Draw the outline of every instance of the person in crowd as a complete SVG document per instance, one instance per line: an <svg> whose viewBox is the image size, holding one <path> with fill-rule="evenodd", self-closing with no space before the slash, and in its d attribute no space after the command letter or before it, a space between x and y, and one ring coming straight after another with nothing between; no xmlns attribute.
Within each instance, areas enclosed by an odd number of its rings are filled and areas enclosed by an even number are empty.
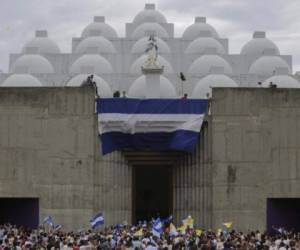
<svg viewBox="0 0 300 250"><path fill-rule="evenodd" d="M19 227L9 224L0 225L0 250L78 250L110 250L114 249L121 250L202 250L300 250L300 234L295 231L289 231L285 230L281 233L269 234L258 231L249 232L246 234L234 230L213 232L212 230L198 232L194 229L187 228L185 232L179 231L175 234L170 234L170 230L165 230L159 235L153 233L151 222L147 224L140 224L135 226L125 225L118 225L95 230L89 230L77 232L72 231L68 232L62 230L46 229L42 226L34 230L23 227Z"/></svg>

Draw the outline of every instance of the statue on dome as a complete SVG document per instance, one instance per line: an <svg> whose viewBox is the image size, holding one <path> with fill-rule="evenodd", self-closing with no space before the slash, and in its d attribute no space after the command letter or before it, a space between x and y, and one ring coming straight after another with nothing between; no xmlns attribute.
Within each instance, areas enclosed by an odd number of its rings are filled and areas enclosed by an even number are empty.
<svg viewBox="0 0 300 250"><path fill-rule="evenodd" d="M158 47L156 37L155 39L154 35L150 35L150 38L149 36L147 47L145 51L148 55L148 57L145 63L145 66L149 67L153 66L157 67L159 66L157 61L158 55Z"/></svg>

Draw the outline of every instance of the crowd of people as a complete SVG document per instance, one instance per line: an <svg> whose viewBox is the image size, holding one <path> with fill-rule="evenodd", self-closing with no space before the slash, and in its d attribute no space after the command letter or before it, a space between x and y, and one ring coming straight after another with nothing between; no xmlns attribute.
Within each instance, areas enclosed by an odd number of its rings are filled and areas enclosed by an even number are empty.
<svg viewBox="0 0 300 250"><path fill-rule="evenodd" d="M175 235L170 233L167 225L159 236L153 233L151 224L134 226L124 226L118 225L113 227L94 230L89 230L74 232L66 232L61 229L56 231L42 227L36 230L31 230L24 227L18 227L8 224L0 225L0 250L21 250L25 249L52 250L60 249L65 250L87 250L100 249L107 250L111 249L126 250L139 250L143 249L148 250L164 250L181 249L194 250L198 249L205 250L244 250L248 249L269 250L295 250L300 249L300 236L297 232L278 230L276 234L270 235L258 231L245 233L239 232L232 230L214 232L208 231L195 230L189 227Z"/></svg>

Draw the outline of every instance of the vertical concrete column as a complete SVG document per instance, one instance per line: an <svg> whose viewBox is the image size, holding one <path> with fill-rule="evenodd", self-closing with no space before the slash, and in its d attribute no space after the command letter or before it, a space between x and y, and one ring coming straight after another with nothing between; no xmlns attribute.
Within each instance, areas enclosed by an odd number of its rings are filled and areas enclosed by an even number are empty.
<svg viewBox="0 0 300 250"><path fill-rule="evenodd" d="M211 182L211 172L209 160L210 158L208 154L210 153L209 147L208 126L203 126L196 150L190 154L185 154L174 168L173 173L173 212L176 224L180 224L182 219L190 215L194 218L196 226L204 228L209 228L211 225L211 213L209 209L210 208L211 196L210 188Z"/></svg>
<svg viewBox="0 0 300 250"><path fill-rule="evenodd" d="M101 156L98 162L99 173L97 182L98 186L96 194L99 197L95 197L98 202L94 209L99 211L103 211L105 219L105 224L110 225L119 223L123 223L124 221L131 222L131 209L132 199L131 195L132 191L132 169L124 158L121 152L115 152L105 156Z"/></svg>

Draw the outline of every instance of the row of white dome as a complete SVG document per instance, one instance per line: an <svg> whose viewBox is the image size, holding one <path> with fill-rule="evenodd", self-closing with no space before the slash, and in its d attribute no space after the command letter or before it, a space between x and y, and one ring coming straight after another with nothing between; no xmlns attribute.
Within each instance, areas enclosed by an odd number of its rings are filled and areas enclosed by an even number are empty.
<svg viewBox="0 0 300 250"><path fill-rule="evenodd" d="M238 87L236 82L224 74L211 74L204 77L196 84L192 93L191 98L206 98L211 97L212 92L211 87ZM43 86L39 80L30 74L14 74L9 77L0 87L41 87ZM300 88L300 83L292 77L287 75L276 75L269 78L262 83L261 87L269 87L270 83L275 84L280 88ZM143 75L134 81L130 87L128 92L128 96L134 98L146 98L146 85L145 76ZM175 98L178 96L172 83L164 76L160 76L160 98ZM110 85L104 80L100 76L94 75L94 79L101 97L112 97L112 91ZM67 86L80 86L87 77L89 75L83 74L79 74L71 79L67 84Z"/></svg>
<svg viewBox="0 0 300 250"><path fill-rule="evenodd" d="M241 55L261 55L266 54L279 55L280 53L278 47L270 40L266 38L264 32L255 32L252 39L244 45L241 51ZM27 54L55 54L60 53L60 49L54 41L48 37L46 31L37 31L37 36L25 44L22 50L22 53ZM88 37L82 40L75 49L75 53L83 54L84 53L89 53L91 48L93 49L93 53L116 53L116 50L111 41L102 35L100 36L94 36ZM227 54L222 44L216 39L212 37L197 37L191 42L185 50L185 54L193 54L197 53L202 54L209 50L214 50L216 54ZM148 43L148 38L143 35L132 47L131 53L143 53ZM158 37L158 45L160 53L172 53L167 43Z"/></svg>
<svg viewBox="0 0 300 250"><path fill-rule="evenodd" d="M113 73L113 69L109 61L103 57L97 54L86 54L79 57L71 66L69 71L72 75L84 73L107 74ZM11 68L11 73L49 74L55 73L52 64L44 56L32 54L27 54L19 57L14 63ZM193 75L206 75L213 72L213 68L220 68L225 74L229 75L233 74L232 66L222 57L218 55L207 54L201 56L192 63L187 72ZM248 73L262 76L273 75L279 69L283 69L286 74L291 74L291 69L285 60L278 56L261 56L251 64ZM147 55L143 55L134 61L130 69L130 74L140 74L142 65L146 62ZM159 55L158 58L159 63L164 66L166 75L174 73L172 66L166 59Z"/></svg>

